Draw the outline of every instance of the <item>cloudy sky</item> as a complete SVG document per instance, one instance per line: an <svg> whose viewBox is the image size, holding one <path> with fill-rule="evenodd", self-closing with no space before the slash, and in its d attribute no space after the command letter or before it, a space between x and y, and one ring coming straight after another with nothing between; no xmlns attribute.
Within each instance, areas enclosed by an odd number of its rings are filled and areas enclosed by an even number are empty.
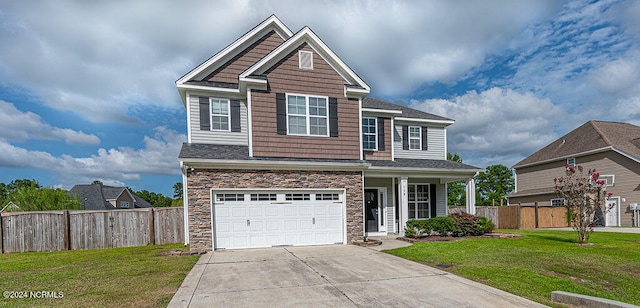
<svg viewBox="0 0 640 308"><path fill-rule="evenodd" d="M449 129L448 151L460 154L464 162L480 167L496 164L511 165L590 119L622 121L640 125L640 17L640 1L412 1L237 1L0 1L0 183L23 178L35 179L44 185L67 188L77 183L89 183L94 180L172 195L172 185L180 180L177 156L182 142L186 141L186 116L174 81L274 13L294 32L308 25L373 88L371 96L402 104L457 120Z"/></svg>

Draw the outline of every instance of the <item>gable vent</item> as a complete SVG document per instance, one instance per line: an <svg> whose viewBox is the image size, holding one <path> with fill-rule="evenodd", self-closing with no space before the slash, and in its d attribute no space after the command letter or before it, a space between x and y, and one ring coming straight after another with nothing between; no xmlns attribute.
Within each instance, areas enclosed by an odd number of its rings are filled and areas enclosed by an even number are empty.
<svg viewBox="0 0 640 308"><path fill-rule="evenodd" d="M308 51L299 51L299 68L302 69L313 69L313 53Z"/></svg>

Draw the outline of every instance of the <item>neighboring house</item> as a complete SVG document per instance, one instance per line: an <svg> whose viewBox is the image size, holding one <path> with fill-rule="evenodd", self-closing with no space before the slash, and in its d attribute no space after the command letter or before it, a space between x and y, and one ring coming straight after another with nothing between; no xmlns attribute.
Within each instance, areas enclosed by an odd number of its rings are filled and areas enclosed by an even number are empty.
<svg viewBox="0 0 640 308"><path fill-rule="evenodd" d="M177 80L176 85L187 111L188 138L179 155L183 176L186 242L193 249L217 249L346 243L368 236L403 232L406 220L447 215L447 182L466 180L474 197L473 177L482 169L446 160L447 126L454 124L453 120L367 97L370 87L354 72L307 26L294 34L275 16L271 16L228 46ZM473 198L468 198L471 212L474 205Z"/></svg>
<svg viewBox="0 0 640 308"><path fill-rule="evenodd" d="M521 161L514 165L516 184L516 191L508 196L509 204L514 205L533 205L537 202L538 206L560 206L564 205L564 200L558 198L554 191L553 179L565 176L565 166L568 164L572 166L579 165L587 170L595 168L600 174L600 178L606 181L606 191L614 194L606 200L605 226L633 226L631 204L640 202L640 127L627 123L596 121L589 121Z"/></svg>
<svg viewBox="0 0 640 308"><path fill-rule="evenodd" d="M107 186L100 184L91 184L87 185L75 185L68 193L69 195L77 197L84 205L86 210L109 210L122 209L145 208L149 208L153 206L150 203L140 198L124 187L117 187Z"/></svg>

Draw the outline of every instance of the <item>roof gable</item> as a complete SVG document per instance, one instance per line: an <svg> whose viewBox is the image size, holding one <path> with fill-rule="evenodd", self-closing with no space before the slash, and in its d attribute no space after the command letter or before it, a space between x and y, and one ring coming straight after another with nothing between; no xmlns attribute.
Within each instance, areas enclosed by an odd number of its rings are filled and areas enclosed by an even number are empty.
<svg viewBox="0 0 640 308"><path fill-rule="evenodd" d="M515 168L556 159L564 159L578 154L590 152L606 148L614 149L640 160L640 149L638 140L640 140L640 127L628 123L599 121L591 120L558 139L519 162L513 167Z"/></svg>
<svg viewBox="0 0 640 308"><path fill-rule="evenodd" d="M275 15L271 16L259 24L222 50L211 57L184 75L176 81L179 91L184 102L186 98L184 90L180 90L181 86L186 86L188 82L195 80L200 80L206 77L246 49L273 31L280 36L285 41L293 35L292 31L281 22Z"/></svg>
<svg viewBox="0 0 640 308"><path fill-rule="evenodd" d="M300 46L306 43L345 80L345 92L347 95L365 97L370 91L370 87L344 62L308 27L306 26L290 38L259 61L240 74L240 81L264 85L266 88L266 81L262 75L281 60Z"/></svg>

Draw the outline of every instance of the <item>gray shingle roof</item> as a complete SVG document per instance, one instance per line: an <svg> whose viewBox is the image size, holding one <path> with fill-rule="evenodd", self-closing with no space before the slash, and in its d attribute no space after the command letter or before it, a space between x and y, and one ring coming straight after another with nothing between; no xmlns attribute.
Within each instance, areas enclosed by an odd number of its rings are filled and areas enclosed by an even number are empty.
<svg viewBox="0 0 640 308"><path fill-rule="evenodd" d="M484 169L472 166L457 162L446 160L420 159L408 159L396 158L395 161L390 161L372 160L368 161L372 166L379 167L409 168L424 169L438 169L467 171L480 171Z"/></svg>
<svg viewBox="0 0 640 308"><path fill-rule="evenodd" d="M541 149L514 165L514 168L534 163L573 155L611 146L632 156L640 159L640 127L628 123L596 121L592 120L575 129L567 134Z"/></svg>
<svg viewBox="0 0 640 308"><path fill-rule="evenodd" d="M86 210L112 210L117 208L105 200L116 199L127 188L123 187L106 186L101 184L91 184L89 185L75 185L68 193L69 195L77 197L84 205ZM136 208L149 208L153 206L148 202L131 193L135 201L133 206Z"/></svg>
<svg viewBox="0 0 640 308"><path fill-rule="evenodd" d="M435 169L469 171L479 171L483 169L476 167L456 162L445 160L415 159L404 159L398 158L394 161L384 161L372 160L368 161L354 160L320 159L303 159L287 158L265 157L248 157L248 146L204 144L184 143L179 156L180 159L206 159L229 160L240 160L255 161L259 160L284 161L334 162L351 163L369 163L373 166L380 167L405 168L426 169Z"/></svg>
<svg viewBox="0 0 640 308"><path fill-rule="evenodd" d="M392 110L398 110L402 111L401 117L409 118L424 119L432 120L449 121L454 121L451 119L447 118L425 112L404 106L369 97L366 97L361 104L363 108L379 109Z"/></svg>

